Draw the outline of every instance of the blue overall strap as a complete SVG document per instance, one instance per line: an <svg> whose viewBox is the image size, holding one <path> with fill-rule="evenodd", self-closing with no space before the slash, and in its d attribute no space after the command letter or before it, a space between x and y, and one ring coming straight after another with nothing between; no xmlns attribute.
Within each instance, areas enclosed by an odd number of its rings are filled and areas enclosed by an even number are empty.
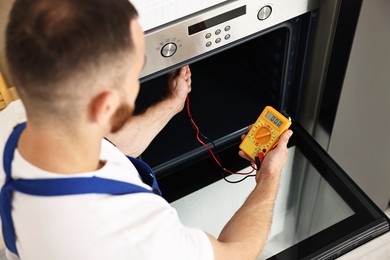
<svg viewBox="0 0 390 260"><path fill-rule="evenodd" d="M11 210L12 192L15 191L31 195L40 196L58 196L82 194L104 194L119 195L142 192L154 193L152 191L134 184L108 179L97 177L63 178L49 179L23 179L13 180L11 177L11 165L19 137L25 126L25 123L16 127L6 143L4 154L4 168L6 175L6 180L0 194L1 211L2 225L5 243L8 249L15 254L18 255L16 247L16 238L12 221ZM141 177L145 178L148 177L153 189L158 189L157 183L149 166L141 161L133 158L129 158L140 172Z"/></svg>
<svg viewBox="0 0 390 260"><path fill-rule="evenodd" d="M142 161L138 159L131 157L127 156L127 157L132 163L136 168L140 175L144 183L148 184L153 189L154 193L161 196L163 194L162 193L158 185L157 179L153 171L149 166L149 165Z"/></svg>
<svg viewBox="0 0 390 260"><path fill-rule="evenodd" d="M25 124L22 124L15 127L5 146L3 157L3 166L6 176L4 184L1 190L0 197L0 212L2 223L2 229L4 241L6 246L8 250L17 255L16 241L12 219L11 212L11 203L12 195L10 190L5 186L11 182L11 165L13 160L14 154L14 150L17 145L18 140L21 133L25 128Z"/></svg>

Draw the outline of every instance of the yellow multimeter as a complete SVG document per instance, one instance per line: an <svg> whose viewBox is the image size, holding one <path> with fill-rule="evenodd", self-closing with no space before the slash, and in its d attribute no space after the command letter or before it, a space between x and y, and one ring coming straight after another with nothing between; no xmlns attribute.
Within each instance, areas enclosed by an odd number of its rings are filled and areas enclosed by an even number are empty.
<svg viewBox="0 0 390 260"><path fill-rule="evenodd" d="M260 154L262 154L263 159L266 154L276 146L278 142L279 136L289 128L291 124L291 119L289 119L284 116L272 107L267 105L256 121L252 126L249 132L244 139L240 145L239 148L255 161L255 158Z"/></svg>

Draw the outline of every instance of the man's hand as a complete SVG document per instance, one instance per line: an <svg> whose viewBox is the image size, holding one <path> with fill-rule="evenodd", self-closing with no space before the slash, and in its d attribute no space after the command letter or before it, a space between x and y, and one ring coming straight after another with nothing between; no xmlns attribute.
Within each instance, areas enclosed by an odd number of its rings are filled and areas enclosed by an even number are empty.
<svg viewBox="0 0 390 260"><path fill-rule="evenodd" d="M263 161L261 161L261 173L257 173L256 181L259 183L263 175L262 173L280 173L287 159L287 144L289 139L293 133L291 130L287 130L279 137L279 141L277 146L266 155ZM251 161L251 158L244 153L241 149L238 154L243 158ZM246 137L242 134L241 138L242 140ZM248 127L248 131L251 129L252 125Z"/></svg>
<svg viewBox="0 0 390 260"><path fill-rule="evenodd" d="M273 150L269 151L262 162L261 167L258 172L256 178L258 184L262 179L264 177L271 174L274 175L280 175L281 172L287 160L287 151L288 153L287 144L289 139L293 134L292 130L286 130L279 138L278 144ZM279 178L279 176L270 176L275 177Z"/></svg>
<svg viewBox="0 0 390 260"><path fill-rule="evenodd" d="M187 95L191 90L191 72L189 67L188 65L183 67L182 68L172 72L168 75L168 84L169 90L168 97L166 97L175 101L174 103L177 104L177 112L180 112L184 107L185 102Z"/></svg>
<svg viewBox="0 0 390 260"><path fill-rule="evenodd" d="M132 117L127 123L122 130L117 133L106 136L109 140L116 144L119 149L126 154L135 157L139 156L147 147L155 137L175 115L183 109L187 95L191 90L191 73L188 65L170 73L168 76L168 88L169 92L166 98L148 108L144 113Z"/></svg>

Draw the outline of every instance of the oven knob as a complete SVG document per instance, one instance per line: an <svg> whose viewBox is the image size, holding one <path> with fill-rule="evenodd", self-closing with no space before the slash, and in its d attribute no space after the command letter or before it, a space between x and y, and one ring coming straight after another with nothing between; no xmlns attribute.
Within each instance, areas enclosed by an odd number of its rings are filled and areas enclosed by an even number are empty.
<svg viewBox="0 0 390 260"><path fill-rule="evenodd" d="M257 17L260 20L265 20L271 15L272 11L272 10L271 6L268 5L263 7L259 10Z"/></svg>
<svg viewBox="0 0 390 260"><path fill-rule="evenodd" d="M177 45L174 43L171 42L166 44L162 47L161 51L161 55L164 57L170 57L174 55L176 53L177 49Z"/></svg>

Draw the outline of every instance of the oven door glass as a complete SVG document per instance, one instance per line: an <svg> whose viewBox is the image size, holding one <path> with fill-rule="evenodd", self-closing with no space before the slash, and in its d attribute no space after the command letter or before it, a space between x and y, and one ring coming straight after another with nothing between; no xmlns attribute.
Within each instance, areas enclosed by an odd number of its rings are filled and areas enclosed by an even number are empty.
<svg viewBox="0 0 390 260"><path fill-rule="evenodd" d="M389 230L389 222L384 213L377 208L336 163L298 123L294 122L291 128L295 133L290 141L289 159L283 172L281 184L274 212L273 223L267 244L262 254L258 259L333 259ZM224 225L241 205L256 183L252 177L238 184L229 184L221 180L173 202L172 205L176 208L184 224L199 227L217 237ZM243 177L229 176L228 179L235 180Z"/></svg>

